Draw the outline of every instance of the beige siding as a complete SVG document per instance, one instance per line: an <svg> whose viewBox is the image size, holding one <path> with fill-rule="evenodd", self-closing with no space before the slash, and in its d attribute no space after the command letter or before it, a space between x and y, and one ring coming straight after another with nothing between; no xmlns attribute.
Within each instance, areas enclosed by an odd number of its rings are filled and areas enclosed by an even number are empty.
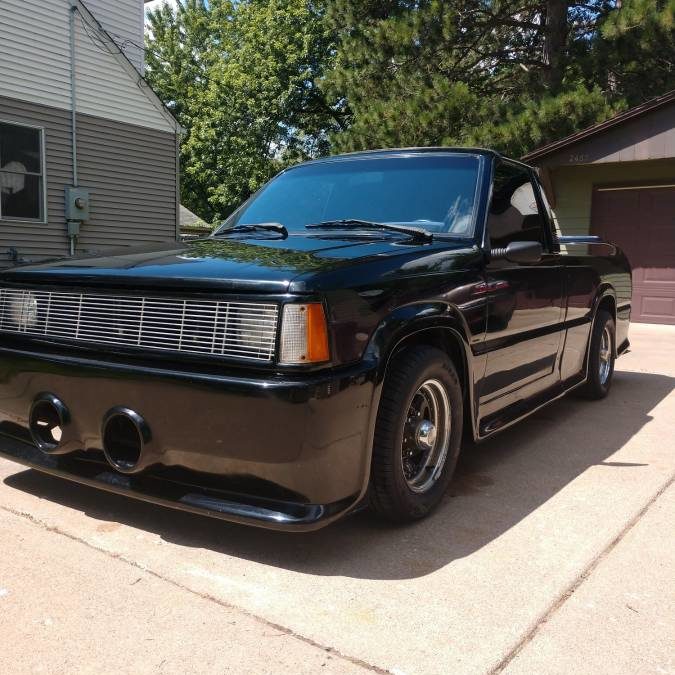
<svg viewBox="0 0 675 675"><path fill-rule="evenodd" d="M91 219L82 225L77 253L99 251L115 247L157 242L176 239L176 204L177 184L175 134L79 114L78 119L78 164L80 186L91 189ZM0 267L9 264L8 247L16 247L23 258L33 260L66 255L68 250L64 210L64 189L72 183L70 113L65 110L36 105L0 96L0 119L43 127L45 131L47 199L48 222L44 224L0 220Z"/></svg>
<svg viewBox="0 0 675 675"><path fill-rule="evenodd" d="M653 180L658 181L673 179L675 175L675 160L632 163L585 165L580 166L555 168L551 173L556 195L556 206L553 210L558 231L563 235L589 234L591 222L591 209L593 188L595 185ZM611 274L608 279L615 287L620 296L630 297L631 292L630 283L620 277L614 278ZM572 250L576 255L588 252L588 247L574 246Z"/></svg>
<svg viewBox="0 0 675 675"><path fill-rule="evenodd" d="M121 48L129 59L139 70L143 70L143 51L144 29L143 25L144 17L144 11L143 0L84 0L83 4L87 7Z"/></svg>
<svg viewBox="0 0 675 675"><path fill-rule="evenodd" d="M174 130L177 126L145 83L136 69L119 54L119 49L84 13L78 15L76 21L76 38L77 106L78 112L104 118L166 131Z"/></svg>
<svg viewBox="0 0 675 675"><path fill-rule="evenodd" d="M600 184L625 183L654 180L675 180L675 159L666 160L644 161L637 163L602 164L558 167L550 170L555 192L556 205L553 210L557 225L562 234L588 234L590 229L591 205L593 186Z"/></svg>
<svg viewBox="0 0 675 675"><path fill-rule="evenodd" d="M68 34L68 0L1 0L0 6L0 93L5 96L62 108L70 107L70 64Z"/></svg>
<svg viewBox="0 0 675 675"><path fill-rule="evenodd" d="M70 0L0 0L0 92L7 97L69 110L71 93L70 78L69 26ZM176 130L175 123L152 92L147 88L135 67L120 53L119 46L99 28L83 4L76 16L77 110L81 113L165 131ZM123 8L121 2L96 2L95 10L107 5L108 20L113 21ZM138 8L128 0L122 0L133 12L133 22L138 19Z"/></svg>

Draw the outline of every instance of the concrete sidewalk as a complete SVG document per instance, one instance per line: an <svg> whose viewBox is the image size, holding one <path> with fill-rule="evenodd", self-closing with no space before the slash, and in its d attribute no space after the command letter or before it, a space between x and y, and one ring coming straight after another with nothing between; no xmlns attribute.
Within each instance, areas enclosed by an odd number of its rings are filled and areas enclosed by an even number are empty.
<svg viewBox="0 0 675 675"><path fill-rule="evenodd" d="M675 505L675 327L635 325L631 330L632 352L620 359L611 396L599 403L565 398L487 443L466 449L456 479L441 509L425 522L398 530L383 525L365 513L310 535L287 535L237 527L120 498L28 471L0 460L0 627L3 634L0 672L266 673L353 672L439 673L675 673L675 539L673 533Z"/></svg>

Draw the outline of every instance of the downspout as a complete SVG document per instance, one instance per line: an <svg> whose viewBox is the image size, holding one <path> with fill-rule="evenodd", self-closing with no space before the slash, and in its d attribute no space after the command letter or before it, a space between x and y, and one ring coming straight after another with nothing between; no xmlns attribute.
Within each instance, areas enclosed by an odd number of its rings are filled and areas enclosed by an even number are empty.
<svg viewBox="0 0 675 675"><path fill-rule="evenodd" d="M76 101L76 60L75 27L75 15L78 9L77 0L73 0L70 9L70 80L71 106L71 128L72 168L72 183L73 187L78 187L77 146L77 124ZM73 221L67 221L68 233L70 241L70 256L75 255L76 229Z"/></svg>
<svg viewBox="0 0 675 675"><path fill-rule="evenodd" d="M175 203L176 213L176 218L175 237L176 241L180 241L181 237L180 210L180 205L181 201L180 196L180 192L181 188L180 183L180 149L181 131L176 124L175 135L175 165L176 187Z"/></svg>

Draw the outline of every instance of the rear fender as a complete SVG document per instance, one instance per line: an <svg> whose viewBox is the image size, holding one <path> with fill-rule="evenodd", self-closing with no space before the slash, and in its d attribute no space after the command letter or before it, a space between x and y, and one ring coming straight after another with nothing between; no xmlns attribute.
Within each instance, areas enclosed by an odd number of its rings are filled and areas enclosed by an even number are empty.
<svg viewBox="0 0 675 675"><path fill-rule="evenodd" d="M617 297L614 289L609 283L604 283L599 286L598 292L594 300L591 313L592 321L587 348L586 367L588 363L588 357L590 350L590 344L593 333L593 329L600 305L607 306L611 306L610 312L616 324L617 320ZM616 358L618 347L616 343L614 346L614 355Z"/></svg>

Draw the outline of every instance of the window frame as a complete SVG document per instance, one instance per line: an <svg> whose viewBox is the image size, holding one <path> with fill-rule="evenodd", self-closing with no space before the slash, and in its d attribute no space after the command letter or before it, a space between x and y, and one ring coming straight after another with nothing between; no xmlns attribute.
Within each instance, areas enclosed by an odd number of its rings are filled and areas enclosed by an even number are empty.
<svg viewBox="0 0 675 675"><path fill-rule="evenodd" d="M27 172L27 175L39 176L41 180L41 195L42 197L40 206L41 214L41 218L32 218L4 217L0 206L0 223L12 223L47 224L48 220L47 207L48 209L47 190L46 144L46 138L45 127L38 125L6 119L0 117L0 123L28 129L36 130L39 132L40 152L40 165L41 171L39 174L34 172Z"/></svg>
<svg viewBox="0 0 675 675"><path fill-rule="evenodd" d="M547 231L546 236L549 243L549 249L548 253L557 254L561 252L552 209L540 178L535 168L530 169L534 185L536 186L535 193L539 210L543 213Z"/></svg>
<svg viewBox="0 0 675 675"><path fill-rule="evenodd" d="M540 193L541 188L538 177L535 170L530 166L517 161L502 157L498 157L493 164L488 201L485 219L485 235L484 240L487 245L488 252L491 247L491 241L489 227L490 212L493 194L495 174L500 165L507 165L513 168L518 169L528 176L531 184L537 210L542 221L542 226L544 230L544 237L546 241L546 247L544 247L544 254L558 253L551 229L552 223L546 210L543 206L543 202Z"/></svg>

